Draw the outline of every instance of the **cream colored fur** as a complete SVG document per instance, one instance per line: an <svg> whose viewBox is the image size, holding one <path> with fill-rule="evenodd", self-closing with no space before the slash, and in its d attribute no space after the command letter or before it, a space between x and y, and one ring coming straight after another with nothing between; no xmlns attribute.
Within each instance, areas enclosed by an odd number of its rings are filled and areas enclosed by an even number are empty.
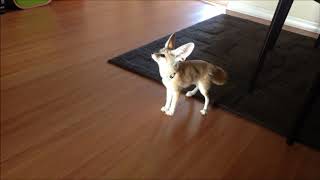
<svg viewBox="0 0 320 180"><path fill-rule="evenodd" d="M174 113L178 100L180 92L183 88L186 88L193 85L197 86L191 91L186 92L186 97L190 97L196 94L198 89L205 99L204 108L199 112L204 116L207 112L208 106L210 102L208 92L211 86L211 83L214 83L218 85L222 85L226 82L227 78L227 73L221 68L201 60L191 60L185 61L187 57L191 54L194 48L194 43L188 43L183 45L176 49L174 49L175 41L175 34L172 34L166 43L164 48L160 49L159 52L152 54L152 59L156 61L159 67L160 76L162 77L162 81L166 89L166 101L165 105L160 110L171 117Z"/></svg>

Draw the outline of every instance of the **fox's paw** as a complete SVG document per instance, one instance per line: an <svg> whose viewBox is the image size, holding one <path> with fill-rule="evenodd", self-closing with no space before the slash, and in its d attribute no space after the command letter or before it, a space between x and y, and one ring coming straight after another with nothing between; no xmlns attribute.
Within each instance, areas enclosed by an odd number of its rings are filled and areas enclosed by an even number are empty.
<svg viewBox="0 0 320 180"><path fill-rule="evenodd" d="M206 115L207 114L207 110L203 109L201 110L200 111L201 115Z"/></svg>
<svg viewBox="0 0 320 180"><path fill-rule="evenodd" d="M167 109L164 105L161 109L162 112L164 112L168 111L168 107Z"/></svg>
<svg viewBox="0 0 320 180"><path fill-rule="evenodd" d="M169 110L164 113L169 116L173 116L174 112Z"/></svg>
<svg viewBox="0 0 320 180"><path fill-rule="evenodd" d="M188 91L186 94L187 97L190 97L194 95L196 93L191 92L193 91Z"/></svg>

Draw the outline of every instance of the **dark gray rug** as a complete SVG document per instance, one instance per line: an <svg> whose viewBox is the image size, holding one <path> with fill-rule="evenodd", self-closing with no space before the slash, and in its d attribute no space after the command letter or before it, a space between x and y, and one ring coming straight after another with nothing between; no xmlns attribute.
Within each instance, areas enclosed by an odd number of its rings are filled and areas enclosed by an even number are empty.
<svg viewBox="0 0 320 180"><path fill-rule="evenodd" d="M274 50L268 53L265 65L257 84L255 91L251 95L247 92L249 81L256 66L258 54L264 40L268 27L260 24L227 15L220 15L192 26L176 33L177 47L185 43L194 42L196 46L194 52L190 55L188 59L201 59L220 66L228 72L230 77L228 83L224 86L214 86L211 88L210 95L216 101L217 105L239 115L262 125L282 135L286 135L299 110L316 72L320 71L320 50L313 48L315 40L311 38L292 33L285 31L282 32ZM151 53L154 52L163 46L168 36L152 42L149 44L114 58L109 61L111 63L141 75L155 80L161 82L157 65L150 57ZM320 97L318 100L301 130L298 139L302 142L311 146L320 148ZM203 100L202 96L198 93L195 97Z"/></svg>

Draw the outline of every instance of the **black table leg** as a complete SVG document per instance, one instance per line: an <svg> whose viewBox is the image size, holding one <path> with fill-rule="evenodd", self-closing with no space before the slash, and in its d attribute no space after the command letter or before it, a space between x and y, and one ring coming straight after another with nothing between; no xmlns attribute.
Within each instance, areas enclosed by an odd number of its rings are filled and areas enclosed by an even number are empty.
<svg viewBox="0 0 320 180"><path fill-rule="evenodd" d="M259 74L262 69L264 64L265 56L268 50L273 48L275 44L282 29L283 25L291 7L293 0L279 0L278 4L271 23L269 27L269 29L262 48L260 51L258 59L258 64L257 66L250 82L249 88L249 92L251 92L254 90L257 78L258 78Z"/></svg>
<svg viewBox="0 0 320 180"><path fill-rule="evenodd" d="M318 40L317 38L316 42L314 46L315 48L319 48L320 46L320 35L319 33Z"/></svg>
<svg viewBox="0 0 320 180"><path fill-rule="evenodd" d="M320 90L320 73L317 73L315 79L314 79L310 89L309 90L304 102L302 108L297 117L293 123L291 128L287 136L287 144L291 145L294 143L295 139L303 125L306 118L312 107L312 106L314 103L317 95Z"/></svg>

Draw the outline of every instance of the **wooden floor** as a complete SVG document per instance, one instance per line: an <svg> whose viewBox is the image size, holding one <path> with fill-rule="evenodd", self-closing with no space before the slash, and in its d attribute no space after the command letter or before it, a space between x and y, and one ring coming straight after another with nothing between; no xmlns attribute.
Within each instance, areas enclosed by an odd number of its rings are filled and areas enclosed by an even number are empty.
<svg viewBox="0 0 320 180"><path fill-rule="evenodd" d="M165 88L159 84L106 63L107 59L147 43L175 31L218 14L214 7L200 2L190 1L53 1L52 5L25 11L11 12L1 16L1 179L33 179L40 178L44 179L115 178L167 178L252 179L298 179L320 179L320 153L300 144L288 148L283 137L243 119L217 108L211 108L207 117L201 117L199 111L203 104L193 99L181 98L174 117L168 117L159 111L164 102Z"/></svg>

